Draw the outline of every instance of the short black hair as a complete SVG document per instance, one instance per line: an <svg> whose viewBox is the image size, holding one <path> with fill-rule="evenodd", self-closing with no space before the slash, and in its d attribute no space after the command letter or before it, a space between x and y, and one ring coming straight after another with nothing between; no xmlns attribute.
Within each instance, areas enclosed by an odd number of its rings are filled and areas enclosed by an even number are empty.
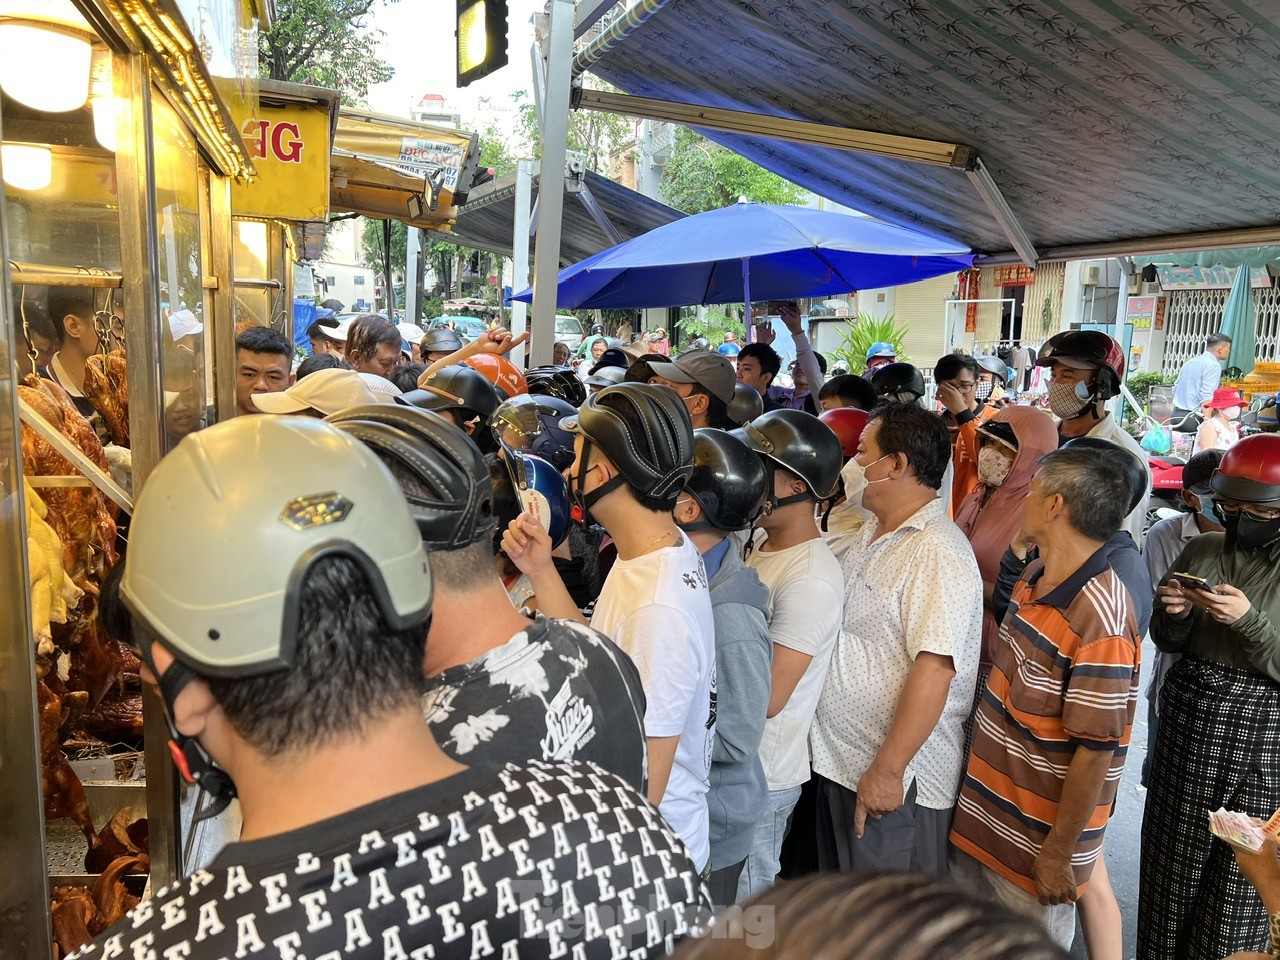
<svg viewBox="0 0 1280 960"><path fill-rule="evenodd" d="M279 355L292 359L294 352L293 346L284 335L269 327L255 326L244 331L235 338L235 345L237 350L245 350L253 353Z"/></svg>
<svg viewBox="0 0 1280 960"><path fill-rule="evenodd" d="M870 421L878 423L876 439L882 455L904 455L918 482L932 489L939 489L947 466L951 458L951 441L943 419L915 403L901 403L893 402L876 407L870 414Z"/></svg>
<svg viewBox="0 0 1280 960"><path fill-rule="evenodd" d="M18 324L25 322L31 333L56 342L61 340L62 335L55 325L44 305L32 299L26 299L21 302L21 311L18 318Z"/></svg>
<svg viewBox="0 0 1280 960"><path fill-rule="evenodd" d="M817 351L813 351L813 354L823 375L825 376L828 366L825 355Z"/></svg>
<svg viewBox="0 0 1280 960"><path fill-rule="evenodd" d="M615 413L625 424L627 434L636 439L636 454L650 462L654 459L652 446L648 443L649 430L633 404L626 399L625 395L606 390L595 396L595 403ZM636 487L623 476L627 488L638 503L653 512L671 513L682 490L678 488L667 497L657 498ZM593 455L608 459L608 454L593 443L591 447Z"/></svg>
<svg viewBox="0 0 1280 960"><path fill-rule="evenodd" d="M709 426L714 428L728 430L736 428L740 426L729 419L727 411L727 404L701 384L696 382L692 384L693 390L691 395L701 395L706 397L708 401L707 415Z"/></svg>
<svg viewBox="0 0 1280 960"><path fill-rule="evenodd" d="M834 397L844 406L851 406L868 412L878 404L878 397L874 387L865 377L849 374L840 374L825 382L819 392L819 401Z"/></svg>
<svg viewBox="0 0 1280 960"><path fill-rule="evenodd" d="M770 345L761 343L750 343L742 347L738 355L738 362L745 358L755 358L760 365L762 373L767 373L774 379L781 370L782 362L781 357Z"/></svg>
<svg viewBox="0 0 1280 960"><path fill-rule="evenodd" d="M1207 348L1211 349L1223 343L1232 343L1232 338L1224 332L1216 332L1209 335L1207 339Z"/></svg>
<svg viewBox="0 0 1280 960"><path fill-rule="evenodd" d="M348 331L346 355L350 361L372 360L379 346L386 345L394 346L399 352L403 345L403 337L393 321L376 314L366 314L358 317L353 321Z"/></svg>
<svg viewBox="0 0 1280 960"><path fill-rule="evenodd" d="M1050 452L1040 459L1041 490L1047 495L1060 494L1066 504L1070 525L1079 533L1094 542L1105 543L1119 528L1129 510L1130 496L1115 497L1116 491L1131 491L1129 474L1110 451L1086 447L1065 447Z"/></svg>
<svg viewBox="0 0 1280 960"><path fill-rule="evenodd" d="M969 355L950 353L940 358L937 362L934 369L934 383L941 383L952 380L962 371L969 371L977 379L980 369L976 359Z"/></svg>
<svg viewBox="0 0 1280 960"><path fill-rule="evenodd" d="M302 579L298 636L292 664L284 669L248 678L204 678L213 695L236 732L255 749L269 758L365 733L370 725L394 712L419 704L422 688L422 668L427 628L425 624L397 630L386 621L363 569L346 557L326 557L315 562Z"/></svg>
<svg viewBox="0 0 1280 960"><path fill-rule="evenodd" d="M427 368L427 364L408 362L397 366L388 379L404 393L418 389L418 379Z"/></svg>
<svg viewBox="0 0 1280 960"><path fill-rule="evenodd" d="M320 353L306 358L299 365L295 374L295 382L313 373L327 369L351 369L350 365L345 362L342 357L332 354Z"/></svg>
<svg viewBox="0 0 1280 960"><path fill-rule="evenodd" d="M91 321L94 314L94 299L92 289L83 287L50 287L46 296L46 307L59 343L65 341L66 333L64 321L66 316L73 315L85 321Z"/></svg>
<svg viewBox="0 0 1280 960"><path fill-rule="evenodd" d="M1206 487L1209 483L1212 475L1218 467L1224 455L1224 451L1219 449L1210 449L1202 451L1189 459L1184 467L1182 474L1182 486L1184 490L1189 490L1195 487Z"/></svg>
<svg viewBox="0 0 1280 960"><path fill-rule="evenodd" d="M324 339L333 342L344 342L333 336L336 326L332 326L326 325L317 319L309 325L306 331L306 336L310 339Z"/></svg>

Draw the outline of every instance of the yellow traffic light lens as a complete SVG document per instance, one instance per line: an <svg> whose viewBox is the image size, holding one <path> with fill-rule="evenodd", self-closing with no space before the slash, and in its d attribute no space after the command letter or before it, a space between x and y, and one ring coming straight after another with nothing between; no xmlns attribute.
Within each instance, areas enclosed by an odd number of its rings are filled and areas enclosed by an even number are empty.
<svg viewBox="0 0 1280 960"><path fill-rule="evenodd" d="M488 50L488 44L486 12L486 0L480 0L460 12L458 19L458 41L459 73L466 73L480 66L485 61Z"/></svg>

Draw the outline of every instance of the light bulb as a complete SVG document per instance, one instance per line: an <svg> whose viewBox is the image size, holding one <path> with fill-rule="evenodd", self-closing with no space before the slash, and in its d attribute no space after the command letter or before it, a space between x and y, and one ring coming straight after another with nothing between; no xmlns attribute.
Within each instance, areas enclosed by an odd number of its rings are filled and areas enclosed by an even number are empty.
<svg viewBox="0 0 1280 960"><path fill-rule="evenodd" d="M29 191L42 190L50 185L52 178L52 153L47 147L23 144L6 144L0 145L0 166L3 170L3 178L5 183L14 188Z"/></svg>
<svg viewBox="0 0 1280 960"><path fill-rule="evenodd" d="M109 95L96 95L90 100L92 112L95 137L100 145L105 149L111 152L115 152L117 148L117 124L119 112L121 105L119 99Z"/></svg>
<svg viewBox="0 0 1280 960"><path fill-rule="evenodd" d="M42 112L60 113L82 108L88 96L91 61L91 47L88 34L71 28L28 20L0 20L0 88L13 99Z"/></svg>

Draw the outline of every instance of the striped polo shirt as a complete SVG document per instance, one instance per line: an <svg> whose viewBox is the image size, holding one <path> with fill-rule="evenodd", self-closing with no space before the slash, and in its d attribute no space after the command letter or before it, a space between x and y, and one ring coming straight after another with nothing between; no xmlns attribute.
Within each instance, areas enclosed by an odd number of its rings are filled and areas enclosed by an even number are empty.
<svg viewBox="0 0 1280 960"><path fill-rule="evenodd" d="M1115 752L1096 806L1071 858L1077 885L1083 889L1097 857L1123 770L1137 701L1141 642L1130 597L1100 548L1070 577L1036 601L1031 591L1043 572L1043 561L1031 563L1015 590L1000 632L995 662L975 718L973 743L956 810L950 842L1017 886L1033 894L1032 865L1056 819L1068 767L1078 746Z"/></svg>

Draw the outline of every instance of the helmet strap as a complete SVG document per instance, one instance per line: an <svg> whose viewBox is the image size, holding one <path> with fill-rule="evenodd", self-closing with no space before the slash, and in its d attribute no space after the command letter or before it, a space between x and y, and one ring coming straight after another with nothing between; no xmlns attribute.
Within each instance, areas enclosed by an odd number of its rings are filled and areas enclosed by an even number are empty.
<svg viewBox="0 0 1280 960"><path fill-rule="evenodd" d="M172 760L185 781L198 786L211 796L212 803L197 813L194 822L214 817L221 813L237 795L235 784L227 773L217 766L196 739L180 733L173 718L173 709L179 695L192 682L201 677L176 658L163 675L159 674L150 653L150 644L143 644L141 648L142 658L157 680L166 722L170 733L169 747Z"/></svg>

